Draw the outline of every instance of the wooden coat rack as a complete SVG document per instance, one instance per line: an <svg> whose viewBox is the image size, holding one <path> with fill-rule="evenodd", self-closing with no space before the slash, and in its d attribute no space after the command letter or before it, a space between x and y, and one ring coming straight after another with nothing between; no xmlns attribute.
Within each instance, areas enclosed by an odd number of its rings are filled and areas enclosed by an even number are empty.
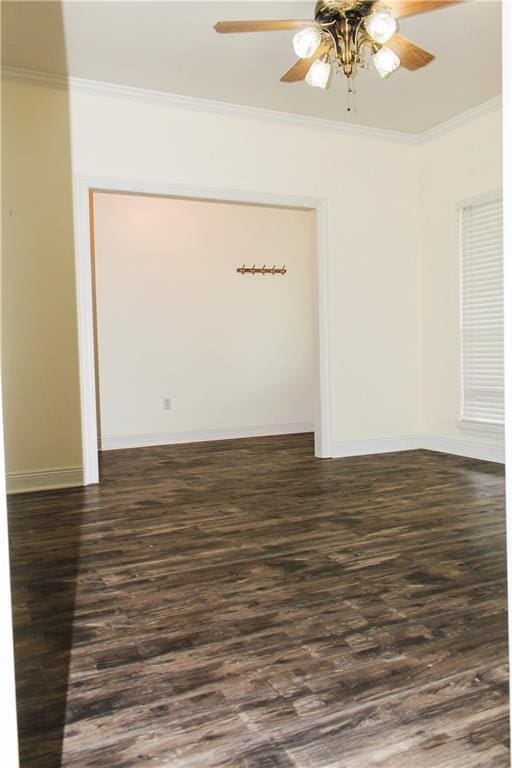
<svg viewBox="0 0 512 768"><path fill-rule="evenodd" d="M252 267L248 267L244 264L242 267L238 267L236 272L243 275L248 274L257 275L255 274L268 275L285 275L287 271L286 267L279 268L274 265L273 267L268 267L264 264L263 267L256 267L254 264Z"/></svg>

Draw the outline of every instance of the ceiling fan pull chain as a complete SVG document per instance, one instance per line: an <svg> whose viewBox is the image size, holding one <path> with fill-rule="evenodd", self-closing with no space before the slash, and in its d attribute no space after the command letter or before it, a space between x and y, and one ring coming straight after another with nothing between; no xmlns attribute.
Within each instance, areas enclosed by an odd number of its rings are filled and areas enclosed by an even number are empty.
<svg viewBox="0 0 512 768"><path fill-rule="evenodd" d="M353 82L353 78L348 76L347 81L347 112L355 113L355 92Z"/></svg>

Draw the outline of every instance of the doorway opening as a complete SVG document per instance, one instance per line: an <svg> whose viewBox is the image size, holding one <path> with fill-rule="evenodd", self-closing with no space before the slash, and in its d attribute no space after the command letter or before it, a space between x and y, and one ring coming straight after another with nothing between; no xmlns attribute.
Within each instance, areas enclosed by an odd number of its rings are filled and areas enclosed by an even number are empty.
<svg viewBox="0 0 512 768"><path fill-rule="evenodd" d="M164 193L160 190L128 189L112 184L105 186L83 181L79 190L77 250L84 484L99 482L98 450L106 450L314 431L316 457L329 457L326 336L323 318L325 289L322 254L325 222L322 202L260 196L242 200L237 195ZM268 270L252 275L252 268Z"/></svg>

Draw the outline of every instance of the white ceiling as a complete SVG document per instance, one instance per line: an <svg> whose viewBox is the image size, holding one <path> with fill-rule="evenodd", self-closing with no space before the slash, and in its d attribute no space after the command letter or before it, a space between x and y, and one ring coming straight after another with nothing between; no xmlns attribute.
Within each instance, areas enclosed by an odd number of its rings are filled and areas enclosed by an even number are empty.
<svg viewBox="0 0 512 768"><path fill-rule="evenodd" d="M500 3L493 0L475 1L402 20L399 31L436 55L436 61L416 73L401 70L383 82L374 71L361 72L356 79L357 98L355 114L346 113L346 84L339 75L327 93L303 84L282 84L278 78L296 61L291 48L292 32L281 32L218 36L211 27L219 19L282 18L312 18L315 2L261 0L254 2L181 1L71 1L63 2L2 2L2 60L5 65L162 91L400 131L419 133L501 93Z"/></svg>

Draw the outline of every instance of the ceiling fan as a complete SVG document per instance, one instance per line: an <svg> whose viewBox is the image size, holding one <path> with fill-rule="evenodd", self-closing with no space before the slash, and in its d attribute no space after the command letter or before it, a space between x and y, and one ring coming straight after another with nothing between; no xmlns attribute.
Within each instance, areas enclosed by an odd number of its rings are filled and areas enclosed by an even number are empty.
<svg viewBox="0 0 512 768"><path fill-rule="evenodd" d="M417 70L432 61L435 57L398 33L398 19L457 4L465 0L375 0L320 0L316 4L314 20L219 21L213 28L220 33L260 32L286 30L298 30L293 39L293 48L300 60L280 80L287 83L305 80L309 85L326 89L330 84L333 71L342 72L349 79L349 95L352 91L351 80L360 68L367 69L370 59L382 78L387 77L401 66L409 70Z"/></svg>

